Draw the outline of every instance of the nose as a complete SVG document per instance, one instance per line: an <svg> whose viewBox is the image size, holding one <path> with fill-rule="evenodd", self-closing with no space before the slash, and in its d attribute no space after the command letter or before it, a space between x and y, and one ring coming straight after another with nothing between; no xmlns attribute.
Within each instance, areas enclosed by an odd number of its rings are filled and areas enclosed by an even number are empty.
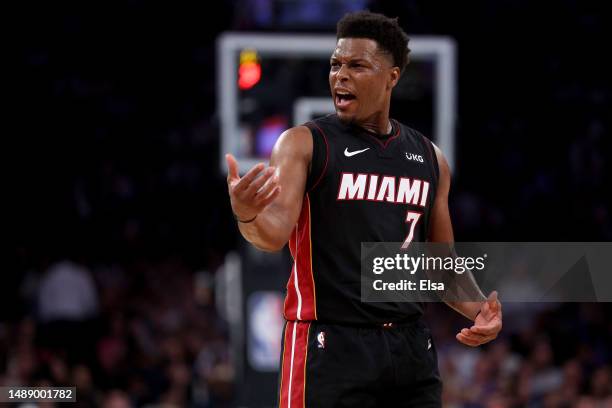
<svg viewBox="0 0 612 408"><path fill-rule="evenodd" d="M346 64L341 64L341 65L337 72L336 71L336 76L337 80L342 81L344 81L348 79L348 69L346 66Z"/></svg>

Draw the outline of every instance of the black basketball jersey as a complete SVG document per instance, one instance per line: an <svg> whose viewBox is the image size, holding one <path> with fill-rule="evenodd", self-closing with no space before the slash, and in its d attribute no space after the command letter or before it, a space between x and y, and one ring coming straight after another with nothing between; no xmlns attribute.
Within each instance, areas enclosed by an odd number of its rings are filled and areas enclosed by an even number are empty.
<svg viewBox="0 0 612 408"><path fill-rule="evenodd" d="M313 136L313 155L300 217L290 237L289 245L294 262L288 283L283 313L287 320L319 320L324 322L352 324L379 324L413 319L423 313L423 304L404 302L361 302L361 276L360 255L362 242L421 242L427 240L428 226L438 182L438 162L431 142L418 132L394 120L392 134L383 138L355 125L346 124L334 114L306 123Z"/></svg>

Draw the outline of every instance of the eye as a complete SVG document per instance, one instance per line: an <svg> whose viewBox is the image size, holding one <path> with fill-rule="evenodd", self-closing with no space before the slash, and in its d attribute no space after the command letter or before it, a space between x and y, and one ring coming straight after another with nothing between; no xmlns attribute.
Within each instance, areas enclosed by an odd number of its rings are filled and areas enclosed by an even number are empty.
<svg viewBox="0 0 612 408"><path fill-rule="evenodd" d="M333 61L330 63L331 67L336 68L340 67L340 63L336 61Z"/></svg>

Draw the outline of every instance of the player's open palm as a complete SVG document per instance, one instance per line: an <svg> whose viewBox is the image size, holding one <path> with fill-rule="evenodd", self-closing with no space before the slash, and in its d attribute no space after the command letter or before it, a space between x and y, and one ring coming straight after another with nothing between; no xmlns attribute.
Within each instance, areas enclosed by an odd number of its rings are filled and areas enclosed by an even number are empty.
<svg viewBox="0 0 612 408"><path fill-rule="evenodd" d="M236 160L231 154L227 154L226 158L228 169L228 175L227 180L232 209L236 217L242 221L248 221L253 219L278 197L281 188L279 184L279 180L274 167L266 167L262 162L252 168L241 178L239 174L238 164Z"/></svg>
<svg viewBox="0 0 612 408"><path fill-rule="evenodd" d="M456 336L457 340L464 344L475 347L495 339L502 328L502 310L501 305L497 298L497 292L493 291L482 305L480 311L477 316L472 327L463 329Z"/></svg>

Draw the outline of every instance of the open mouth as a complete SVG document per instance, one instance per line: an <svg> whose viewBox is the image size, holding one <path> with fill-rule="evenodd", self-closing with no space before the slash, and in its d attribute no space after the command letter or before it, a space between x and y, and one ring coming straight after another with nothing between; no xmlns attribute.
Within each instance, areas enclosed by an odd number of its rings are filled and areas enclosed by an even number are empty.
<svg viewBox="0 0 612 408"><path fill-rule="evenodd" d="M338 108L345 108L349 106L356 98L353 94L343 91L337 91L335 95L335 103Z"/></svg>

